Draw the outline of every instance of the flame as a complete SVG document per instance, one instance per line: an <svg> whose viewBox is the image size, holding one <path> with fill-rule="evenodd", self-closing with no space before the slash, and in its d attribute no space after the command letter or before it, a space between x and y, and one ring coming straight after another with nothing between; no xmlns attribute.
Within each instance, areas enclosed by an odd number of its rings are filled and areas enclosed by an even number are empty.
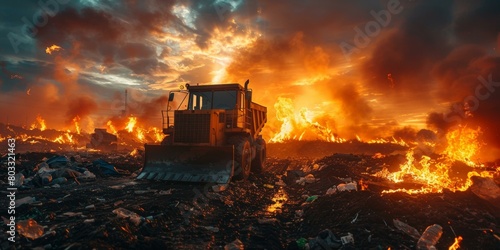
<svg viewBox="0 0 500 250"><path fill-rule="evenodd" d="M132 116L131 116L128 118L128 122L125 128L129 133L132 133L134 130L134 128L137 123L137 118Z"/></svg>
<svg viewBox="0 0 500 250"><path fill-rule="evenodd" d="M138 153L138 151L136 147L129 155L132 156L136 156Z"/></svg>
<svg viewBox="0 0 500 250"><path fill-rule="evenodd" d="M149 131L153 133L153 137L156 143L157 142L161 142L163 140L164 136L164 134L160 131L161 130L155 127L151 127Z"/></svg>
<svg viewBox="0 0 500 250"><path fill-rule="evenodd" d="M283 142L287 140L320 140L332 142L345 142L346 140L337 136L334 132L333 128L330 128L329 124L325 122L321 123L317 120L322 120L321 117L324 114L319 114L304 107L297 111L296 110L291 99L287 98L279 97L274 106L276 110L276 116L277 120L282 122L280 131L273 136L270 141L273 142Z"/></svg>
<svg viewBox="0 0 500 250"><path fill-rule="evenodd" d="M459 126L458 128L451 131L447 133L446 138L448 143L447 147L444 152L449 158L460 161L465 162L468 166L473 166L477 165L472 161L472 159L482 146L481 144L477 142L478 138L481 133L480 126L476 130L463 126Z"/></svg>
<svg viewBox="0 0 500 250"><path fill-rule="evenodd" d="M118 134L116 129L112 123L112 122L110 119L107 123L107 126L110 130L112 134L116 135Z"/></svg>
<svg viewBox="0 0 500 250"><path fill-rule="evenodd" d="M470 160L478 151L481 144L478 140L479 128L475 130L463 127L459 127L458 129L450 131L446 136L448 145L439 159L432 159L424 154L417 159L414 153L414 149L410 149L406 155L406 162L400 166L400 170L396 172L391 173L384 169L374 175L383 177L395 183L400 183L408 180L424 185L419 189L404 189L384 190L383 193L405 192L410 194L429 193L441 193L444 189L448 189L454 192L467 190L473 183L471 179L472 176L477 176L493 178L494 173L490 171L476 171L476 168L482 167ZM466 163L471 168L466 178L453 177L450 174L451 167L456 160Z"/></svg>
<svg viewBox="0 0 500 250"><path fill-rule="evenodd" d="M57 45L53 45L51 46L46 48L45 52L48 54L52 54L52 52L61 50L61 47Z"/></svg>
<svg viewBox="0 0 500 250"><path fill-rule="evenodd" d="M81 131L79 123L80 119L80 118L81 117L77 116L73 118L73 122L75 127L75 130L77 134L80 134Z"/></svg>
<svg viewBox="0 0 500 250"><path fill-rule="evenodd" d="M137 131L136 134L137 137L140 142L144 142L145 138L144 134L144 130L143 129L138 127L136 130Z"/></svg>
<svg viewBox="0 0 500 250"><path fill-rule="evenodd" d="M39 124L34 123L31 125L30 130L35 130L33 129L38 128L42 131L44 131L46 128L46 124L44 119L39 115L37 115L36 122Z"/></svg>
<svg viewBox="0 0 500 250"><path fill-rule="evenodd" d="M367 190L368 188L368 184L362 179L360 179L359 184L361 188L361 190Z"/></svg>
<svg viewBox="0 0 500 250"><path fill-rule="evenodd" d="M460 242L464 239L460 236L456 237L454 242L449 248L449 250L456 250L460 248Z"/></svg>

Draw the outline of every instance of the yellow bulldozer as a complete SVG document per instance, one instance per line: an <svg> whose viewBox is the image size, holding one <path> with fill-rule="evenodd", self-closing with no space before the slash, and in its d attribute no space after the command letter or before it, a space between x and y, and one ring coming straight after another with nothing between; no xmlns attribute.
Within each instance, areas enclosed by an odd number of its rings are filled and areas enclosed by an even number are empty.
<svg viewBox="0 0 500 250"><path fill-rule="evenodd" d="M239 83L208 85L185 85L185 89L170 91L166 110L162 110L163 132L166 136L160 145L145 145L145 164L137 179L195 182L227 183L233 180L239 180L246 179L251 172L258 173L263 170L266 158L266 144L260 134L267 120L267 108L252 101L252 90L248 88L249 80L242 87Z"/></svg>

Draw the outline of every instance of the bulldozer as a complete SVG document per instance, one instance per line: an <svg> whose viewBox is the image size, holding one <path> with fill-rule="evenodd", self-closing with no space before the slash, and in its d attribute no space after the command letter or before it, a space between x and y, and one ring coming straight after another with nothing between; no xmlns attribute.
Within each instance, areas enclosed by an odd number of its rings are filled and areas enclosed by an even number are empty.
<svg viewBox="0 0 500 250"><path fill-rule="evenodd" d="M167 110L162 110L162 128L165 136L160 145L145 145L145 164L137 179L193 182L228 183L232 180L246 180L251 172L258 173L264 170L266 155L266 143L260 134L267 120L267 108L252 101L252 90L248 88L249 80L243 86L237 83L200 85L183 84L180 89L169 92Z"/></svg>

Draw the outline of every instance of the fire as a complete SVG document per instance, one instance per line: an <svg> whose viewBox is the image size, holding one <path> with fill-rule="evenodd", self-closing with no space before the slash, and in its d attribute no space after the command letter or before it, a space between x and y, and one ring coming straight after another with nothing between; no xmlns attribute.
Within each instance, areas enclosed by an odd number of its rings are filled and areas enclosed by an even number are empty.
<svg viewBox="0 0 500 250"><path fill-rule="evenodd" d="M163 140L164 136L162 132L160 131L161 130L155 127L151 127L149 131L153 133L153 137L156 143L157 142L161 142Z"/></svg>
<svg viewBox="0 0 500 250"><path fill-rule="evenodd" d="M136 135L139 141L144 142L145 138L144 134L144 130L142 128L138 128L137 127L136 132L137 130Z"/></svg>
<svg viewBox="0 0 500 250"><path fill-rule="evenodd" d="M136 156L138 153L138 151L136 147L129 155L132 156Z"/></svg>
<svg viewBox="0 0 500 250"><path fill-rule="evenodd" d="M449 250L456 250L460 248L460 242L464 239L460 236L456 237L454 242L449 248Z"/></svg>
<svg viewBox="0 0 500 250"><path fill-rule="evenodd" d="M80 134L81 131L79 123L80 119L80 118L81 117L77 116L73 118L73 122L75 127L75 130L77 134Z"/></svg>
<svg viewBox="0 0 500 250"><path fill-rule="evenodd" d="M132 116L131 116L128 118L128 122L125 128L129 133L132 133L134 130L134 128L137 123L137 118Z"/></svg>
<svg viewBox="0 0 500 250"><path fill-rule="evenodd" d="M46 128L46 124L44 119L39 115L37 115L36 122L39 124L34 123L31 125L30 130L32 130L36 128L38 128L42 131L44 131Z"/></svg>
<svg viewBox="0 0 500 250"><path fill-rule="evenodd" d="M419 189L405 189L385 190L384 193L405 192L410 194L427 193L433 192L440 193L445 189L453 191L466 191L472 184L471 176L475 176L488 177L492 178L494 173L487 171L477 171L472 167L480 167L470 160L476 154L479 149L481 144L478 140L478 136L480 129L475 130L462 127L456 130L450 131L446 136L448 145L440 158L434 159L425 155L418 157L414 154L414 149L409 150L406 155L406 162L400 166L400 171L389 173L386 168L375 175L384 177L393 182L398 183L410 180L413 182L424 185ZM462 178L450 176L453 163L458 160L464 162L471 168L466 177Z"/></svg>
<svg viewBox="0 0 500 250"><path fill-rule="evenodd" d="M112 122L110 119L107 123L107 126L110 130L112 134L116 135L118 134L116 129L112 123Z"/></svg>
<svg viewBox="0 0 500 250"><path fill-rule="evenodd" d="M51 46L46 48L45 52L48 54L52 54L52 52L61 50L61 47L57 45L53 45Z"/></svg>
<svg viewBox="0 0 500 250"><path fill-rule="evenodd" d="M446 136L448 144L446 150L443 152L451 159L460 161L465 162L468 166L473 166L477 165L472 161L472 159L482 146L478 141L478 138L481 133L481 129L479 127L475 130L464 126L464 127L461 126L456 129L448 132Z"/></svg>
<svg viewBox="0 0 500 250"><path fill-rule="evenodd" d="M280 130L270 141L273 142L282 142L288 140L320 140L332 142L345 142L346 140L337 136L327 122L320 123L323 114L319 114L310 110L305 107L302 108L297 112L291 99L279 97L274 106L276 110L276 116L277 120L282 122Z"/></svg>

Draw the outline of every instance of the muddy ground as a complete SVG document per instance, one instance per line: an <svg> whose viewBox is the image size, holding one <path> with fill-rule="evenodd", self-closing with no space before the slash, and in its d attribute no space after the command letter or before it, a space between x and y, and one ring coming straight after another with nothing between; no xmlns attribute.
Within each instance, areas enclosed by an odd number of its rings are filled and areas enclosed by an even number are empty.
<svg viewBox="0 0 500 250"><path fill-rule="evenodd" d="M45 157L49 158L54 155L77 156L81 164L101 158L114 165L120 172L120 176L104 176L97 172L95 179L83 181L69 179L66 183L54 187L50 185L39 187L26 184L17 191L16 198L33 197L33 202L16 208L16 221L33 219L44 228L43 235L36 239L29 239L17 233L14 243L8 241L6 232L0 236L1 249L223 249L227 244L239 239L245 249L298 249L297 240L316 238L324 229L330 229L336 239L351 234L354 242L336 246L343 249L415 249L417 240L396 228L393 221L397 219L412 226L421 234L429 225L438 224L443 227L443 234L436 249L446 249L454 242L455 236L462 236L461 249L500 249L500 209L496 204L478 197L471 191L434 194L410 195L404 193L382 194L382 190L393 185L372 175L384 166L394 171L404 160L404 148L396 145L349 145L302 142L285 144L270 144L266 172L259 175L251 175L248 180L232 183L224 191L214 192L210 184L139 181L134 178L142 163L142 153L132 157L127 152L106 154L97 152L70 151L21 154L18 170L29 171ZM325 195L329 188L352 180L358 182L362 179L368 186L367 190L348 191ZM6 162L0 168L0 179L2 183L1 216L8 218L7 183ZM130 219L118 217L112 210L124 208L142 217L137 223ZM303 185L295 182L299 177L310 172L316 179ZM372 157L376 151L388 156L378 159ZM7 231L6 222L0 222L3 229Z"/></svg>

